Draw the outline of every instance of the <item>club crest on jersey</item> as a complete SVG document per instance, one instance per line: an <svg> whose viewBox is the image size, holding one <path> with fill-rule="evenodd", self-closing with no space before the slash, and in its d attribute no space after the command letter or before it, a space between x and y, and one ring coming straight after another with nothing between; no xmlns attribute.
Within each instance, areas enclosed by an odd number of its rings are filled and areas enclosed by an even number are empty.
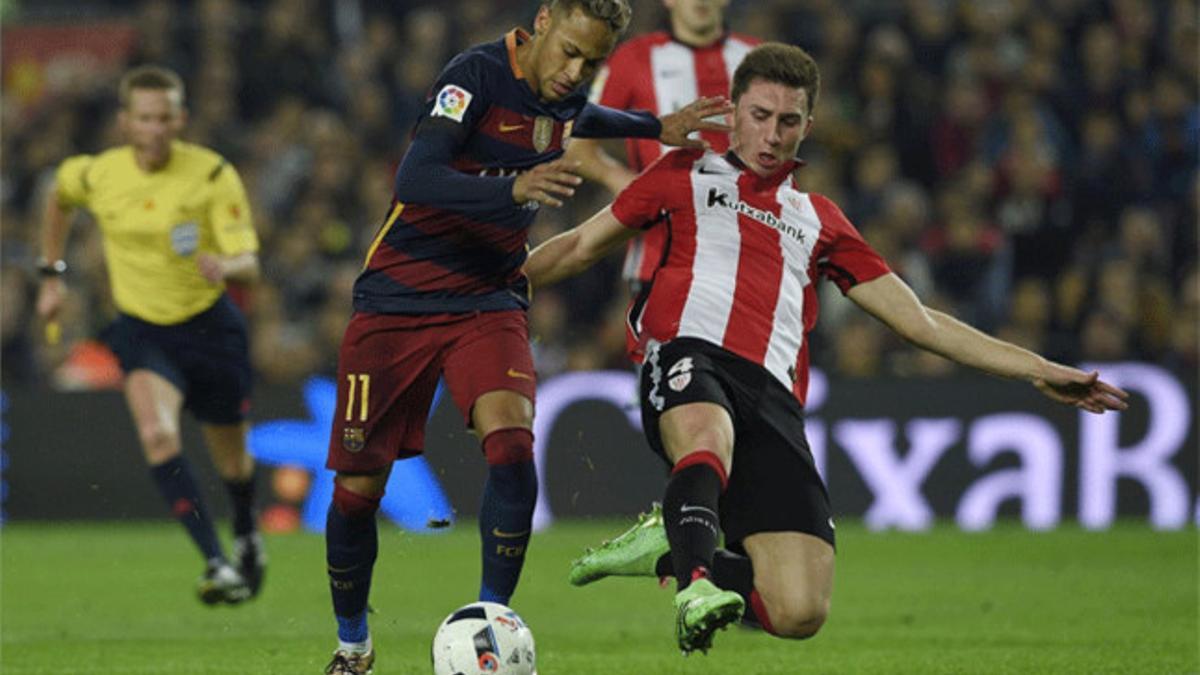
<svg viewBox="0 0 1200 675"><path fill-rule="evenodd" d="M173 226L170 232L170 240L172 249L177 255L186 257L194 254L198 248L199 236L199 227L197 222L190 221Z"/></svg>
<svg viewBox="0 0 1200 675"><path fill-rule="evenodd" d="M346 427L343 431L343 435L342 444L344 449L352 453L356 453L362 450L365 445L365 430L360 427Z"/></svg>
<svg viewBox="0 0 1200 675"><path fill-rule="evenodd" d="M431 115L433 117L443 117L451 119L457 122L461 122L473 96L470 92L456 85L447 84L440 90L435 99Z"/></svg>
<svg viewBox="0 0 1200 675"><path fill-rule="evenodd" d="M568 120L564 125L562 140L562 146L565 151L571 139L571 132L572 134L574 120Z"/></svg>
<svg viewBox="0 0 1200 675"><path fill-rule="evenodd" d="M540 153L545 151L553 140L554 126L553 120L547 116L539 116L534 120L533 137L533 146L536 152Z"/></svg>

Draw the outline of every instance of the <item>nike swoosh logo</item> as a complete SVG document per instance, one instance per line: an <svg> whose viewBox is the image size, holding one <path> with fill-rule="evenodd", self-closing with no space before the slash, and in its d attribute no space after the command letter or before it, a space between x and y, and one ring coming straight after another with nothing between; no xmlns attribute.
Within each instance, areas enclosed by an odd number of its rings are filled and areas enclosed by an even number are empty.
<svg viewBox="0 0 1200 675"><path fill-rule="evenodd" d="M519 125L507 125L502 122L499 126L499 131L502 133L506 133L519 130L525 127L523 124Z"/></svg>
<svg viewBox="0 0 1200 675"><path fill-rule="evenodd" d="M507 374L509 377L521 379L532 380L533 378L528 374L510 368L507 370Z"/></svg>
<svg viewBox="0 0 1200 675"><path fill-rule="evenodd" d="M684 513L698 511L700 511L716 515L714 511L705 507L700 506L686 505L686 504L681 506L680 510Z"/></svg>
<svg viewBox="0 0 1200 675"><path fill-rule="evenodd" d="M700 174L707 175L722 175L724 172L712 170L707 169L707 168L703 166L698 169Z"/></svg>
<svg viewBox="0 0 1200 675"><path fill-rule="evenodd" d="M344 568L338 568L331 565L327 565L327 571L335 573L345 573L350 572L358 568L358 565L354 565Z"/></svg>
<svg viewBox="0 0 1200 675"><path fill-rule="evenodd" d="M521 532L515 533L508 533L500 531L498 528L493 528L492 533L494 536L502 538L516 538L525 536L529 534L531 530L526 530Z"/></svg>

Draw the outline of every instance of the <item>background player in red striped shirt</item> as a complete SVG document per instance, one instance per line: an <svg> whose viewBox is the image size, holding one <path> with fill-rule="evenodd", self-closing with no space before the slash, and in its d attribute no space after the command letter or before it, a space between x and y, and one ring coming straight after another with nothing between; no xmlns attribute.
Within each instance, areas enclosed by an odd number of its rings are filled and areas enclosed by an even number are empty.
<svg viewBox="0 0 1200 675"><path fill-rule="evenodd" d="M643 109L659 114L674 112L697 98L727 96L735 68L760 40L727 30L725 14L729 0L662 0L668 12L669 28L634 37L618 46L594 81L590 98L594 102L619 109ZM628 138L626 142L626 166L610 156L596 139L579 139L569 145L565 158L580 161L580 175L603 184L615 195L664 152L664 145L653 139ZM649 228L643 235L629 242L622 274L634 295L648 282L662 255L666 237L666 228ZM729 145L728 133L704 132L701 137L715 152L725 152Z"/></svg>
<svg viewBox="0 0 1200 675"><path fill-rule="evenodd" d="M393 201L354 286L354 310L339 351L337 413L331 433L327 465L337 473L333 502L326 518L327 561L339 644L325 673L368 673L375 659L367 622L367 603L377 549L376 513L394 460L423 452L425 423L439 376L443 378L464 419L480 438L489 470L478 515L483 557L479 600L509 604L521 571L529 539L537 489L531 427L536 383L527 330L528 285L522 272L528 229L541 205L559 206L580 181L567 162L557 161L568 136L644 137L674 145L700 145L686 137L693 130L727 130L727 126L702 120L732 109L724 99L702 100L660 120L650 113L621 111L592 104L577 90L606 58L631 16L626 0L550 0L536 15L533 35L516 28L501 39L473 47L453 58L440 74L396 177Z"/></svg>
<svg viewBox="0 0 1200 675"><path fill-rule="evenodd" d="M631 306L630 322L645 358L640 384L644 430L651 446L673 466L660 511L574 564L570 580L578 586L609 575L676 576L677 641L684 652L709 648L713 631L743 616L775 635L805 639L820 630L829 609L834 566L834 532L828 496L804 437L802 408L807 390L808 361L807 336L817 318L816 280L830 278L854 302L914 344L955 361L1002 376L1027 380L1048 397L1094 413L1125 409L1126 393L1088 373L1049 361L1029 351L991 337L921 303L827 197L800 192L793 176L797 148L811 129L820 80L816 63L799 47L768 42L747 55L733 79L734 129L728 154L680 149L664 156L627 187L610 206L580 226L541 245L530 256L525 270L533 285L550 283L582 270L645 227L661 221L670 231L670 249L656 270L646 299ZM726 549L716 549L723 530Z"/></svg>

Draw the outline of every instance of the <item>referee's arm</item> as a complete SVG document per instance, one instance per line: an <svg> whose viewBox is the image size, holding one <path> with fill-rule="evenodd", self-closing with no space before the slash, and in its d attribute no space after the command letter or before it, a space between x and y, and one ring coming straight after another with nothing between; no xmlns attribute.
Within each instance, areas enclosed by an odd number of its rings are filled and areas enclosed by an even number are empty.
<svg viewBox="0 0 1200 675"><path fill-rule="evenodd" d="M257 282L261 273L257 254L252 251L231 255L200 254L197 258L197 264L200 272L211 283L231 282L243 284L251 284Z"/></svg>
<svg viewBox="0 0 1200 675"><path fill-rule="evenodd" d="M65 266L63 260L67 241L76 208L63 203L59 196L57 181L52 181L48 189L40 236L40 254L38 263L41 280L36 307L37 314L43 321L50 322L55 321L65 298L66 287L62 277Z"/></svg>

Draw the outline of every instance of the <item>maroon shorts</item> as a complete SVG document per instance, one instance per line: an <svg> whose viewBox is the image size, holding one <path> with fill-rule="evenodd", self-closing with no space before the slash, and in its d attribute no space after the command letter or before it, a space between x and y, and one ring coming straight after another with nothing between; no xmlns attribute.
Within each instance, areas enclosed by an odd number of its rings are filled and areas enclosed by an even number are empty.
<svg viewBox="0 0 1200 675"><path fill-rule="evenodd" d="M326 465L329 469L353 473L370 472L384 468L397 459L423 452L425 427L439 376L443 376L450 393L469 427L472 406L483 393L510 389L534 401L536 385L525 311L513 310L461 315L413 316L355 313L346 330L339 353L337 399Z"/></svg>

